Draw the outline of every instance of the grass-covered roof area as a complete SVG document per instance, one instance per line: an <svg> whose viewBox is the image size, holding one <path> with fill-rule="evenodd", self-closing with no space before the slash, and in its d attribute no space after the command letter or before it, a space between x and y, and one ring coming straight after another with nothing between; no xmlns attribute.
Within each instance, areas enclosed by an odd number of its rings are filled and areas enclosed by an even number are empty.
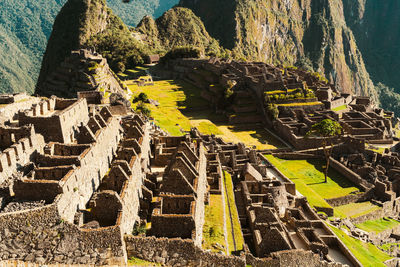
<svg viewBox="0 0 400 267"><path fill-rule="evenodd" d="M367 232L372 232L379 233L385 230L393 229L395 227L400 226L400 222L396 220L388 218L380 218L382 219L366 221L355 226Z"/></svg>

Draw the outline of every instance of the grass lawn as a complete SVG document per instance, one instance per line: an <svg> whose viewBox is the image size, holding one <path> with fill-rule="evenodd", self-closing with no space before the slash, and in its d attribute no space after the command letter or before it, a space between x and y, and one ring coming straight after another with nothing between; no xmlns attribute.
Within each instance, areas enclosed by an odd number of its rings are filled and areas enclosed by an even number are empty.
<svg viewBox="0 0 400 267"><path fill-rule="evenodd" d="M133 257L132 257L128 259L128 266L161 266L161 264L151 262L137 258Z"/></svg>
<svg viewBox="0 0 400 267"><path fill-rule="evenodd" d="M221 116L213 114L213 111L208 108L208 102L200 96L201 90L186 82L182 81L165 80L163 81L155 81L153 86L140 87L134 84L127 82L129 88L133 94L132 99L142 92L146 93L149 98L159 102L159 106L147 105L151 111L151 115L159 126L168 132L172 135L182 135L184 131L189 131L191 127L197 127L204 134L214 134L225 139L228 142L242 142L249 146L255 146L259 149L272 149L284 147L286 146L262 128L254 129L254 126L246 128L234 126L228 126ZM133 104L134 108L137 105Z"/></svg>
<svg viewBox="0 0 400 267"><path fill-rule="evenodd" d="M341 111L347 109L347 105L346 104L341 106L340 106L333 109L331 110L334 111Z"/></svg>
<svg viewBox="0 0 400 267"><path fill-rule="evenodd" d="M243 128L239 129L234 126L228 126L224 125L218 127L223 134L222 138L228 142L232 142L236 143L241 142L245 143L247 146L251 147L255 146L258 149L271 149L282 148L287 147L265 130L262 128L255 128L249 129Z"/></svg>
<svg viewBox="0 0 400 267"><path fill-rule="evenodd" d="M326 161L322 160L286 160L277 158L270 155L266 155L266 158L282 172L286 176L296 184L296 188L300 193L306 197L311 206L324 207L332 207L324 200L348 195L359 190L355 185L342 176L331 167L328 173L328 179L327 183L324 183L323 167ZM333 208L334 210L335 216L344 218L347 217L357 217L377 210L381 208L369 202L362 202L360 203L353 203Z"/></svg>
<svg viewBox="0 0 400 267"><path fill-rule="evenodd" d="M224 229L224 223L222 219L224 215L223 204L221 195L215 195L211 194L210 197L210 201L209 205L205 206L205 223L203 229L203 243L202 245L203 249L208 250L208 249L214 252L218 252L222 251L222 252L226 253L226 247ZM223 249L218 249L212 246L216 244L222 245Z"/></svg>
<svg viewBox="0 0 400 267"><path fill-rule="evenodd" d="M235 202L232 179L231 176L228 172L224 171L224 178L225 188L228 190L225 194L226 215L228 240L229 248L230 252L243 250L244 239L242 233L238 214ZM236 251L235 248L233 238L233 233L234 233L236 245ZM229 212L232 216L233 226L229 216ZM228 203L228 198L229 200L229 206Z"/></svg>
<svg viewBox="0 0 400 267"><path fill-rule="evenodd" d="M334 227L329 225L329 226L335 233L338 237L349 249L354 255L365 267L370 266L386 266L383 262L392 258L392 257L378 249L377 247L370 243L365 243L357 239L351 237L347 235L342 231Z"/></svg>
<svg viewBox="0 0 400 267"><path fill-rule="evenodd" d="M386 218L382 218L382 219L367 221L363 223L359 224L358 224L355 226L367 232L373 232L378 233L388 229L391 229L395 227L400 225L400 222L397 221L392 219Z"/></svg>
<svg viewBox="0 0 400 267"><path fill-rule="evenodd" d="M191 127L190 121L186 116L182 114L181 110L188 108L203 107L207 107L207 102L200 97L200 91L187 83L181 82L177 83L171 80L166 81L155 81L153 86L140 87L132 84L128 85L130 89L133 93L133 97L142 92L146 93L150 99L153 99L158 101L160 105L157 107L153 105L148 105L151 110L151 114L155 119L158 125L172 135L183 135L182 131L189 131ZM185 91L181 90L185 86Z"/></svg>
<svg viewBox="0 0 400 267"><path fill-rule="evenodd" d="M361 216L377 210L381 209L380 207L375 205L370 202L361 202L359 203L352 203L345 205L336 207L335 210L336 210L347 217L351 217L353 218Z"/></svg>
<svg viewBox="0 0 400 267"><path fill-rule="evenodd" d="M279 170L296 184L300 181L311 189L318 193L322 198L327 199L345 196L351 193L359 190L356 186L333 169L329 168L327 183L324 182L323 166L325 165L325 160L286 160L277 158L267 154L267 159L279 169Z"/></svg>

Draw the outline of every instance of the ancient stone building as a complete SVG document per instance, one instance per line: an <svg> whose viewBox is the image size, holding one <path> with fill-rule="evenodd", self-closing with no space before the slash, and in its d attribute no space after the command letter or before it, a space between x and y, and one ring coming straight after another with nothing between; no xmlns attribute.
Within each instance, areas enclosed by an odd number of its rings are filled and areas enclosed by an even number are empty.
<svg viewBox="0 0 400 267"><path fill-rule="evenodd" d="M95 52L83 49L76 51L72 51L70 56L65 59L58 68L54 70L47 76L45 81L41 86L41 92L45 92L47 96L56 95L62 97L76 97L77 92L84 91L97 91L124 94L126 90L125 86L110 68L106 60L100 55Z"/></svg>

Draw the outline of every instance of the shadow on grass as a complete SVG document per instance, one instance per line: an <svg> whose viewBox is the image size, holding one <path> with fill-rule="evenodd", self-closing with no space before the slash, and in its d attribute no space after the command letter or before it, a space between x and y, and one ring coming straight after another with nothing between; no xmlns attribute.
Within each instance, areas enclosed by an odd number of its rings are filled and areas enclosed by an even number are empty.
<svg viewBox="0 0 400 267"><path fill-rule="evenodd" d="M122 75L118 75L120 79L124 81L128 80L132 80L137 79L142 76L146 76L147 75L146 70L149 69L154 68L152 67L142 67L138 66L133 69L127 69Z"/></svg>
<svg viewBox="0 0 400 267"><path fill-rule="evenodd" d="M328 183L330 179L341 187L343 188L347 188L354 187L359 188L358 186L339 173L331 167L330 167L328 171ZM324 179L324 171L325 171L324 167L326 163L325 160L314 159L310 159L306 161L315 167L322 175L322 179ZM319 183L311 183L306 185L323 184L326 183L323 181Z"/></svg>

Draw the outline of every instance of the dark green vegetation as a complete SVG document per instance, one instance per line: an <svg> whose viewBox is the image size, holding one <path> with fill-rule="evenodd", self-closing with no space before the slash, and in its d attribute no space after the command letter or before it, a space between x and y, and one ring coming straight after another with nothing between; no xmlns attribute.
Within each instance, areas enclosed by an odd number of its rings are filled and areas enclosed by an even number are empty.
<svg viewBox="0 0 400 267"><path fill-rule="evenodd" d="M47 41L51 33L55 17L67 0L20 0L16 1L10 0L1 0L0 6L0 93L7 92L16 92L25 91L32 94L39 74L41 62L46 48ZM157 17L178 2L178 0L136 0L128 4L124 4L119 0L107 0L108 5L119 15L123 18L124 22L134 27L144 15L152 15ZM70 16L65 24L69 24L74 17ZM68 36L63 35L64 39Z"/></svg>
<svg viewBox="0 0 400 267"><path fill-rule="evenodd" d="M307 136L315 136L323 138L323 142L322 140L326 164L324 173L325 179L325 184L327 181L327 177L330 163L330 159L332 152L333 147L332 144L332 138L339 137L342 133L342 126L337 122L330 119L325 119L320 122L313 125L310 130L307 134Z"/></svg>
<svg viewBox="0 0 400 267"><path fill-rule="evenodd" d="M392 110L396 112L397 116L400 116L399 101L400 97L396 94L400 93L400 77L397 72L400 67L400 62L398 59L400 55L399 43L400 39L399 17L400 11L400 2L397 0L387 0L383 1L371 0L343 0L345 7L345 12L346 20L353 32L363 56L368 71L375 84L382 83L390 88L394 88L395 95L392 90L382 92L380 85L378 91L382 107L387 108L393 108Z"/></svg>
<svg viewBox="0 0 400 267"><path fill-rule="evenodd" d="M54 19L65 0L55 0L51 1L45 0L28 1L28 0L20 1L4 0L0 2L0 92L11 92L22 91L33 92L35 82L38 74L40 63Z"/></svg>
<svg viewBox="0 0 400 267"><path fill-rule="evenodd" d="M107 0L108 6L112 8L116 15L122 19L127 25L135 27L144 16L150 15L157 18L163 14L167 10L179 2L179 0L138 0L130 1L130 3L125 3L121 0Z"/></svg>
<svg viewBox="0 0 400 267"><path fill-rule="evenodd" d="M381 103L381 107L387 110L393 111L397 117L400 117L400 94L396 92L394 88L390 88L382 83L378 83L375 88L376 88Z"/></svg>

